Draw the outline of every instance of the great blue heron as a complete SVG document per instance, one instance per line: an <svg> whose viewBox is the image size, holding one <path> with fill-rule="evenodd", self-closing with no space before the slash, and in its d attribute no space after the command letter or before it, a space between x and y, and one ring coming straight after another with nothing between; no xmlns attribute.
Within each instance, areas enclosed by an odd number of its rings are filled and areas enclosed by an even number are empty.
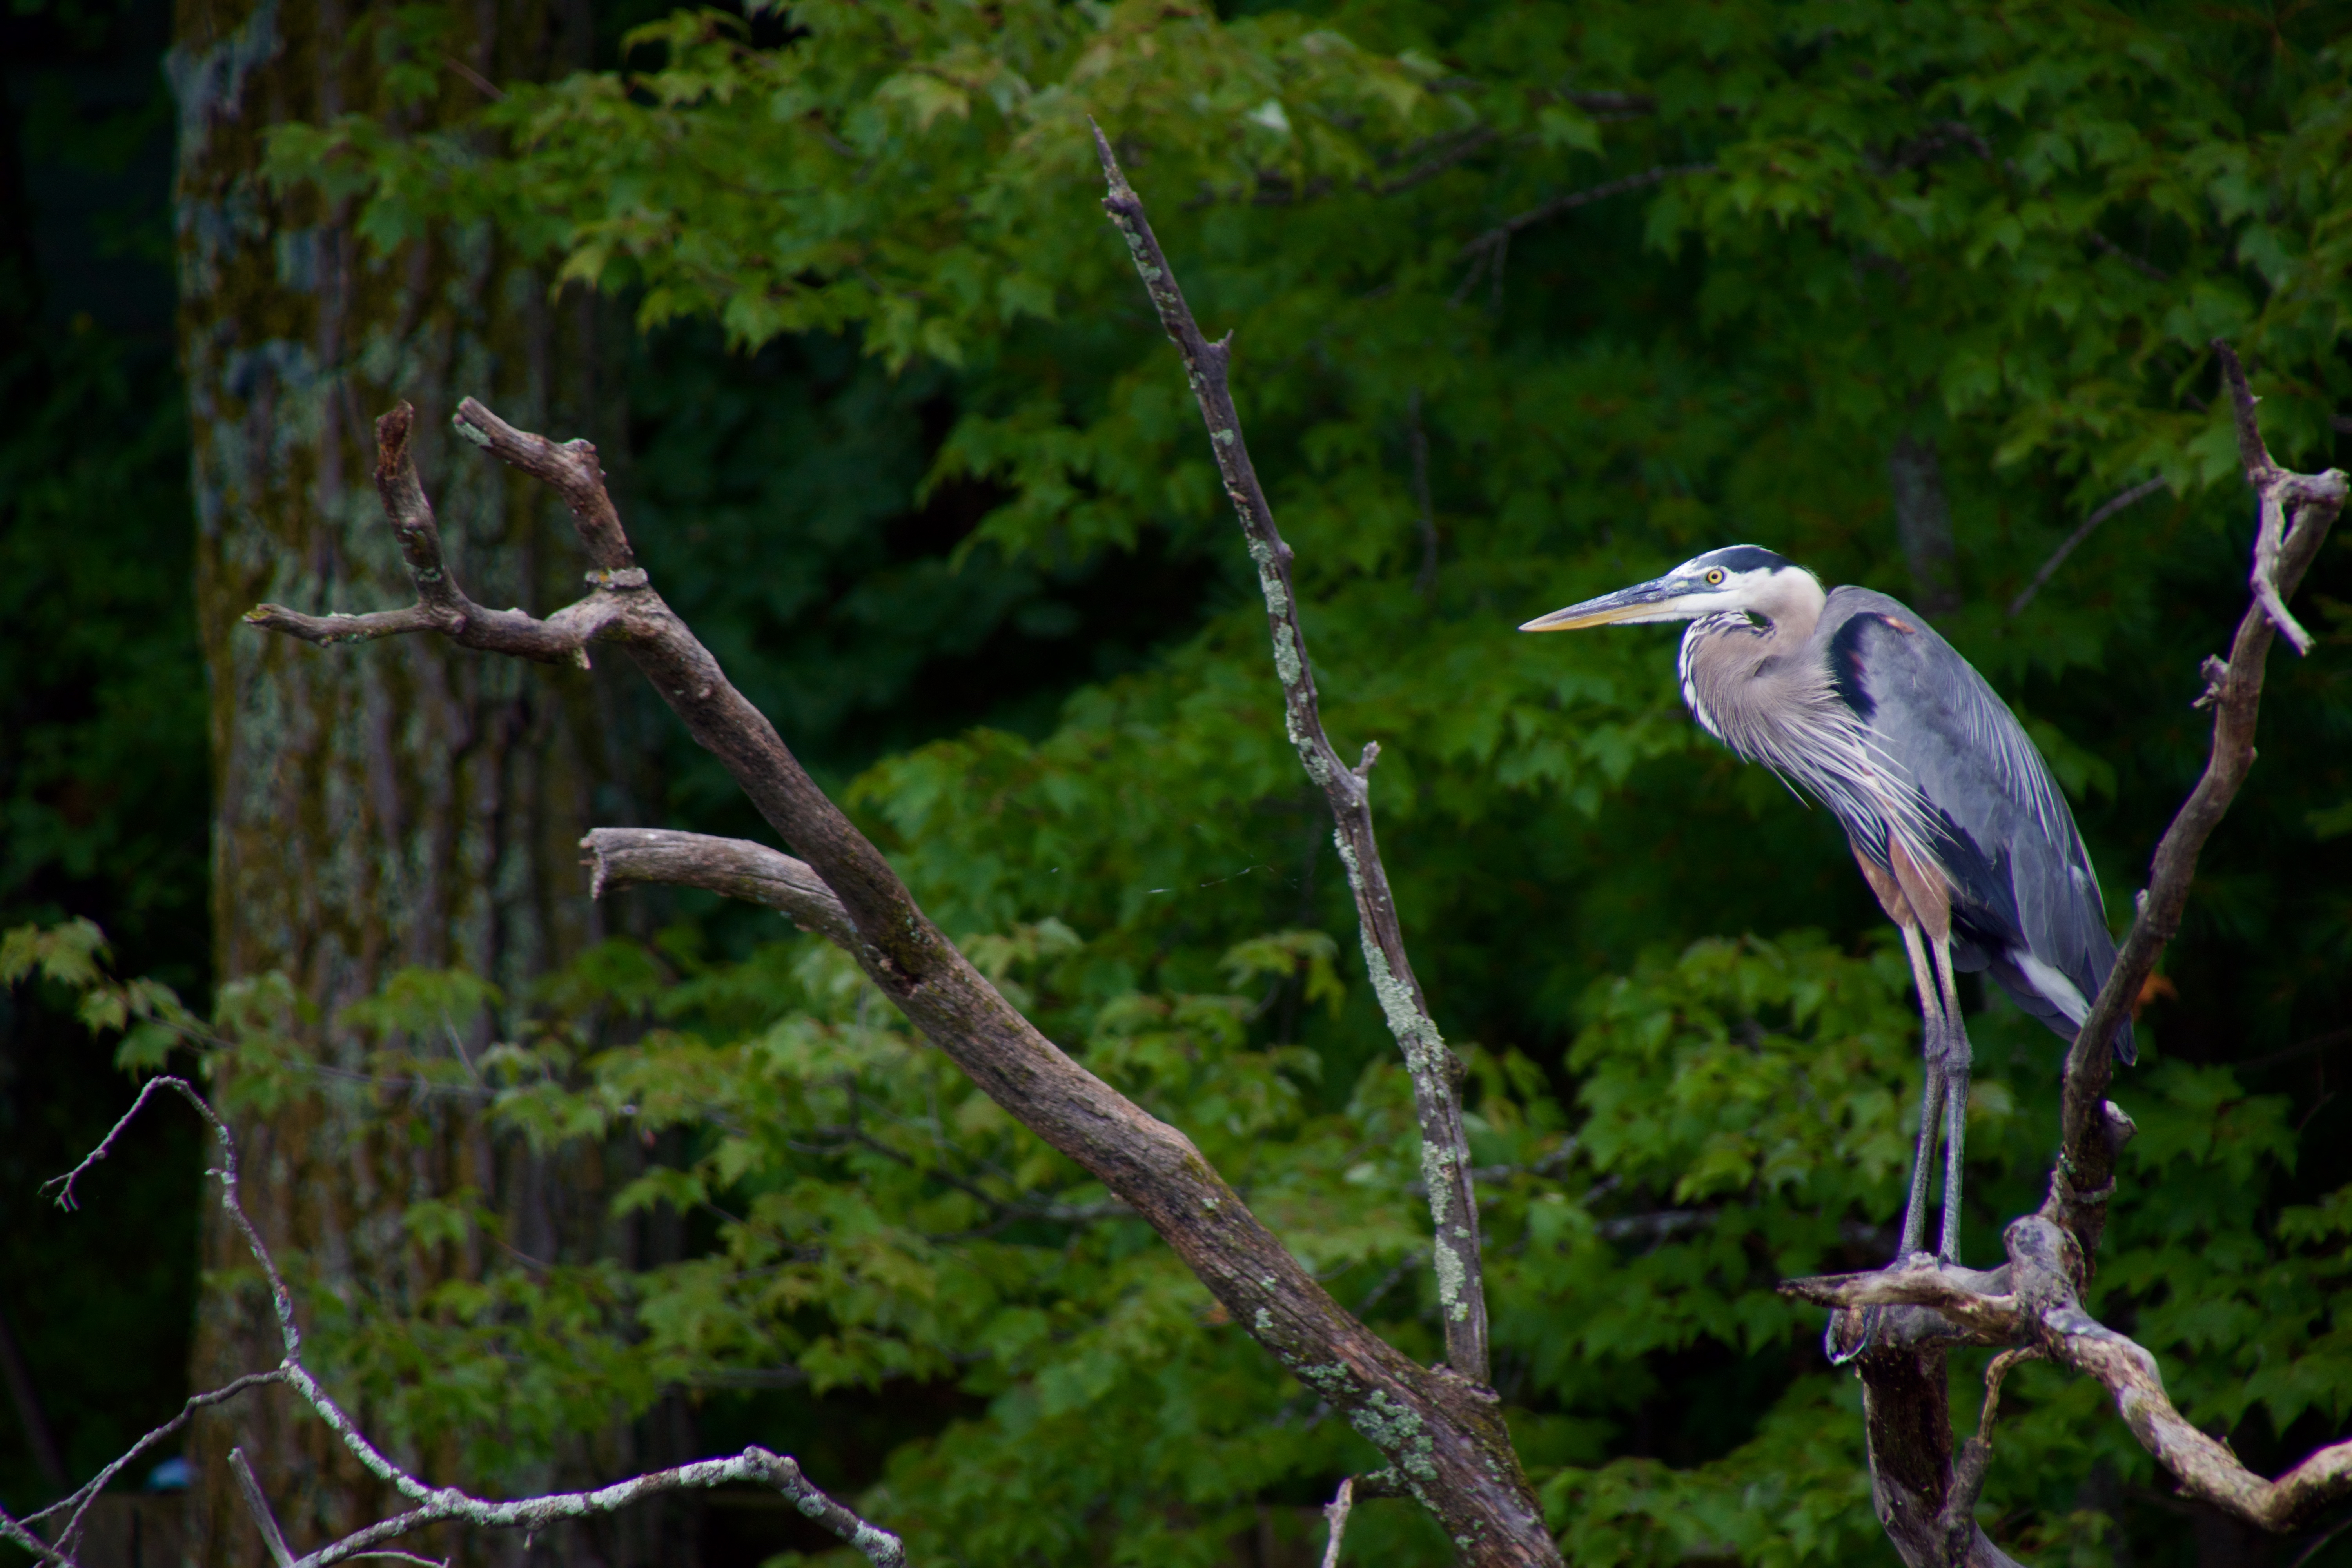
<svg viewBox="0 0 2352 1568"><path fill-rule="evenodd" d="M1938 1257L1958 1263L1970 1053L1953 974L1984 969L2028 1013L2070 1040L2113 966L2115 952L2092 864L2063 796L2024 729L1980 675L1918 616L1887 595L1849 585L1825 594L1815 575L1769 551L1743 544L1700 554L1658 578L1528 621L1522 631L1565 631L1603 625L1690 621L1678 658L1681 692L1699 724L1744 759L1762 763L1825 804L1843 826L1865 879L1901 931L1922 1005L1925 1087L1918 1144L1897 1258L1921 1250L1939 1114L1944 1118L1947 1163ZM2121 1060L2134 1060L2134 1037L2126 1022L2112 1041Z"/></svg>

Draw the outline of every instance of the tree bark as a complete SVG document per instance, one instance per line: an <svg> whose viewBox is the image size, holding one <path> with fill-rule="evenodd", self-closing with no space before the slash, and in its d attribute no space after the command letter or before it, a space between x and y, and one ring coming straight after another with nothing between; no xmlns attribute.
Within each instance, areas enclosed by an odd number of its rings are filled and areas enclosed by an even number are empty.
<svg viewBox="0 0 2352 1568"><path fill-rule="evenodd" d="M174 211L181 291L180 340L192 424L199 621L210 686L215 974L226 985L280 972L317 1016L292 1030L327 1066L364 1072L366 1049L333 1019L401 966L466 967L510 994L604 933L581 888L575 844L593 814L629 810L634 693L603 675L472 658L422 638L357 661L249 633L238 616L257 597L328 610L406 585L364 466L370 409L394 385L426 405L417 456L463 523L463 570L499 605L567 599L578 585L567 521L535 485L479 461L450 462L446 420L459 388L491 386L535 417L617 440L616 400L598 389L597 309L584 294L551 302L543 280L486 232L438 232L381 258L362 247L344 207L267 184L260 171L270 128L362 110L404 132L432 128L478 106L496 84L588 64L588 12L574 0L478 0L409 59L440 77L435 96L399 105L384 90L374 15L333 0L180 0L167 67L182 117ZM262 1229L281 1255L310 1260L307 1290L403 1310L451 1272L480 1273L486 1258L410 1247L399 1222L412 1199L476 1188L505 1213L511 1246L539 1260L608 1244L597 1169L560 1170L495 1142L479 1113L458 1102L381 1107L368 1089L320 1078L318 1091L235 1115ZM295 1544L341 1534L381 1512L381 1489L326 1432L275 1392L203 1418L190 1449L197 1472L192 1560L211 1568L253 1556L251 1529L225 1460L234 1444L251 1456ZM200 1305L193 1379L205 1388L278 1360L266 1300L227 1289ZM640 1540L600 1544L604 1560L658 1561L650 1542L686 1534L640 1516L619 1525ZM243 1248L208 1205L207 1268L236 1268ZM457 1032L487 1043L489 1019L459 1020ZM668 1456L624 1452L632 1468Z"/></svg>
<svg viewBox="0 0 2352 1568"><path fill-rule="evenodd" d="M1954 535L1938 454L1933 440L1904 433L1895 438L1886 464L1898 535L1912 581L1912 604L1922 614L1935 620L1959 607L1960 598L1956 581Z"/></svg>

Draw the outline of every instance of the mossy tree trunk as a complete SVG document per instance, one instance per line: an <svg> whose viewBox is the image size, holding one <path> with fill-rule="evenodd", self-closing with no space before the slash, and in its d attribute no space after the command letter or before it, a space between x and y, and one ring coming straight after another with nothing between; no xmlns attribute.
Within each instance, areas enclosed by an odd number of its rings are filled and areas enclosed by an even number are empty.
<svg viewBox="0 0 2352 1568"><path fill-rule="evenodd" d="M316 1014L306 1040L329 1068L365 1075L367 1047L334 1024L338 1010L404 966L465 967L515 998L530 981L601 935L575 847L587 826L633 816L627 689L598 674L479 659L425 637L322 653L244 626L240 613L263 599L326 612L402 604L413 596L371 485L372 417L401 397L420 408L418 454L467 587L484 603L543 607L576 597L581 574L567 520L526 481L451 440L446 416L469 393L529 424L620 445L617 397L599 398L596 307L586 299L551 300L544 279L482 232L445 232L376 257L314 195L276 192L260 175L268 129L359 110L410 131L467 108L501 81L541 77L588 62L588 14L572 0L486 0L446 13L451 33L412 48L407 65L438 74L433 97L397 105L383 85L394 11L328 0L179 0L170 71L182 110L176 222L196 515L199 618L210 682L215 972L225 984L280 971ZM329 1072L310 1093L237 1115L250 1205L313 1299L404 1312L443 1279L507 1261L489 1241L420 1248L403 1232L402 1213L416 1198L478 1192L502 1216L506 1247L539 1261L627 1241L604 1234L601 1172L556 1170L494 1139L474 1102L407 1100ZM199 1431L194 1556L207 1568L253 1559L255 1538L223 1461L232 1443L251 1456L296 1547L355 1527L389 1500L327 1433L287 1400L247 1400ZM223 1287L204 1298L193 1368L198 1388L278 1361L276 1336L258 1296ZM637 1539L576 1543L606 1561L652 1562L667 1531L654 1514L625 1525ZM243 1258L214 1211L205 1245L208 1268L233 1269ZM476 1018L421 1050L488 1043L492 1022ZM667 1455L604 1454L624 1465Z"/></svg>

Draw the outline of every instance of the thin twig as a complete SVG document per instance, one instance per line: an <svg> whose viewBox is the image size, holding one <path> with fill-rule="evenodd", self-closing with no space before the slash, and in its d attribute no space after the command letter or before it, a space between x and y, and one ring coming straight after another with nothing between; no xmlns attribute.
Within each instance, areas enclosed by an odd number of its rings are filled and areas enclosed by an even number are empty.
<svg viewBox="0 0 2352 1568"><path fill-rule="evenodd" d="M2167 482L2161 476L2131 487L2098 507L2057 547L2008 605L2005 616L2012 620L2022 613L2062 564L2105 521L2149 495L2166 488Z"/></svg>
<svg viewBox="0 0 2352 1568"><path fill-rule="evenodd" d="M1448 1366L1479 1385L1488 1381L1487 1319L1478 1236L1478 1215L1454 1076L1459 1065L1438 1032L1412 970L1373 829L1368 777L1343 762L1324 731L1310 660L1297 613L1290 549L1282 540L1247 450L1228 384L1231 338L1213 343L1202 335L1149 224L1143 205L1121 171L1108 141L1097 126L1094 136L1108 192L1102 205L1123 237L1167 334L1178 346L1210 437L1212 450L1258 573L1290 738L1309 777L1323 790L1334 817L1336 844L1358 906L1362 948L1374 992L1408 1064L1420 1123Z"/></svg>
<svg viewBox="0 0 2352 1568"><path fill-rule="evenodd" d="M227 1462L240 1492L263 1537L264 1543L278 1568L289 1568L294 1558L285 1540L282 1530L241 1447L231 1447Z"/></svg>
<svg viewBox="0 0 2352 1568"><path fill-rule="evenodd" d="M2023 1361L2042 1359L2045 1352L2038 1346L2023 1346L2005 1351L1996 1356L1989 1365L1985 1375L1986 1395L1980 1413L1978 1437L1990 1447L1998 1413L2003 1384L2007 1374Z"/></svg>
<svg viewBox="0 0 2352 1568"><path fill-rule="evenodd" d="M2094 226L2085 231L2089 238L2098 248L2122 260L2144 276L2159 282L2170 281L2169 274L2118 245Z"/></svg>
<svg viewBox="0 0 2352 1568"><path fill-rule="evenodd" d="M1664 164L1559 196L1509 217L1465 244L1456 253L1455 260L1475 260L1481 253L1507 245L1513 235L1580 206L1610 197L1654 185L1671 178L1715 172L1717 166L1709 161L1677 164Z"/></svg>

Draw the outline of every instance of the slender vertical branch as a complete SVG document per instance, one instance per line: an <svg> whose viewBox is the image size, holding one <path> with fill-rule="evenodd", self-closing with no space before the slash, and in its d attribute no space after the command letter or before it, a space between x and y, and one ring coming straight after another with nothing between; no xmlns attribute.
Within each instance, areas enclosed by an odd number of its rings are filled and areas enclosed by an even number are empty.
<svg viewBox="0 0 2352 1568"><path fill-rule="evenodd" d="M1308 775L1323 791L1334 816L1336 844L1357 903L1364 956L1376 994L1408 1064L1423 1141L1423 1163L1434 1235L1433 1265L1439 1285L1449 1367L1477 1384L1488 1382L1487 1325L1475 1202L1456 1085L1459 1064L1437 1030L1407 956L1389 882L1376 846L1369 798L1369 774L1379 748L1369 744L1354 769L1344 763L1325 732L1291 574L1292 552L1281 538L1247 450L1228 385L1231 339L1206 341L1187 303L1136 195L1098 126L1093 132L1108 190L1103 206L1125 239L1165 331L1181 354L1225 489L1257 569L1286 710L1286 729Z"/></svg>

